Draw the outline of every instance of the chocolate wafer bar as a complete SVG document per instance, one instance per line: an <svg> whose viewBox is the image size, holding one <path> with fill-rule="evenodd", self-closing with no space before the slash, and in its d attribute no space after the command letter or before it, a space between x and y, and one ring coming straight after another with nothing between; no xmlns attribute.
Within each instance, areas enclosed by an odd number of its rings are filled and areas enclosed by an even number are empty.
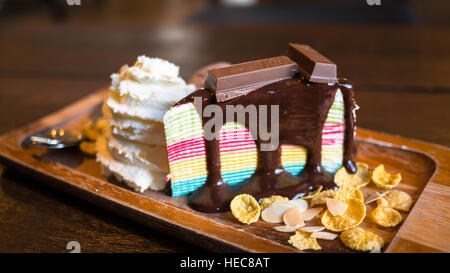
<svg viewBox="0 0 450 273"><path fill-rule="evenodd" d="M232 98L244 95L265 85L278 81L291 78L298 73L298 69L297 64L285 56L279 56L265 59L247 62L209 71L204 86L214 92L218 102L226 101Z"/></svg>
<svg viewBox="0 0 450 273"><path fill-rule="evenodd" d="M310 81L310 82L323 83L333 83L337 82L337 78L336 65L331 61L309 46L301 44L290 43L286 52L286 55L292 60L298 64L301 76Z"/></svg>

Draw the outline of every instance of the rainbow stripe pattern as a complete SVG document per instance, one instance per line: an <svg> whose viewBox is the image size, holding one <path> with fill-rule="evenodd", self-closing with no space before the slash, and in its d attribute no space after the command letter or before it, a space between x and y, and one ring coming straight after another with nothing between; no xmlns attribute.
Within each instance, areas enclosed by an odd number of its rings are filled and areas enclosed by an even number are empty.
<svg viewBox="0 0 450 273"><path fill-rule="evenodd" d="M326 120L324 126L322 133L322 165L324 169L328 172L333 173L337 171L342 165L344 149L345 119L344 102L342 93L339 88L336 93L334 102L330 109Z"/></svg>
<svg viewBox="0 0 450 273"><path fill-rule="evenodd" d="M255 171L257 164L257 151L255 142L249 130L242 125L236 122L228 122L221 127L219 142L221 170L222 179L227 183L234 185L250 177Z"/></svg>
<svg viewBox="0 0 450 273"><path fill-rule="evenodd" d="M283 144L281 147L281 162L284 169L294 175L298 175L303 169L306 163L307 157L307 151L304 147L300 146L287 144Z"/></svg>
<svg viewBox="0 0 450 273"><path fill-rule="evenodd" d="M206 157L205 144L203 136L202 120L196 111L195 107L192 103L188 103L174 107L167 111L164 117L164 123L171 179L172 196L177 197L188 194L201 186L205 183L207 174L206 163Z"/></svg>
<svg viewBox="0 0 450 273"><path fill-rule="evenodd" d="M322 133L322 165L325 170L332 173L336 172L341 167L343 158L343 147L345 127L344 108L344 104L342 92L338 89L335 96L335 99L328 113ZM298 175L303 169L306 163L307 155L307 150L301 146L285 144L281 146L281 161L284 168L294 175Z"/></svg>
<svg viewBox="0 0 450 273"><path fill-rule="evenodd" d="M164 122L171 177L172 196L176 197L189 194L204 184L207 177L205 144L203 134L202 121L193 104L189 103L171 108L164 117ZM250 132L241 124L234 122L230 122L223 125L219 135L220 139L219 143L222 179L227 183L235 185L252 176L257 166L257 151L255 142ZM322 166L327 171L333 173L342 166L344 134L345 130L344 107L342 92L338 90L325 122L322 134ZM284 168L294 175L298 175L304 168L307 158L307 151L304 147L284 144L281 148L281 161Z"/></svg>

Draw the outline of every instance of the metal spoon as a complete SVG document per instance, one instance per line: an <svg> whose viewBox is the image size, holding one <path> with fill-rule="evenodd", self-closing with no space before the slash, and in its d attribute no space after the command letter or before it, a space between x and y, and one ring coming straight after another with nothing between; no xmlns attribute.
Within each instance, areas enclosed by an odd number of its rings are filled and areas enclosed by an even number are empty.
<svg viewBox="0 0 450 273"><path fill-rule="evenodd" d="M43 131L37 133L37 134L29 136L27 140L27 145L37 148L46 149L60 149L68 147L72 147L78 145L82 141L84 136L80 131L76 130L70 130L59 128L54 128Z"/></svg>

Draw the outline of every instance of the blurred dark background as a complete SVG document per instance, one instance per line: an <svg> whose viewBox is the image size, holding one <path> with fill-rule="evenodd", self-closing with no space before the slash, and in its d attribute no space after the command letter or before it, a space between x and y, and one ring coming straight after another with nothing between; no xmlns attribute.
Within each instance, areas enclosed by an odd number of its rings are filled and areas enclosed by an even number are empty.
<svg viewBox="0 0 450 273"><path fill-rule="evenodd" d="M167 59L180 66L182 76L186 79L197 69L209 63L219 61L239 62L281 55L289 42L307 43L337 64L339 74L354 81L356 99L361 108L357 113L357 125L361 127L450 146L450 0L425 1L413 0L344 0L340 1L274 0L156 0L148 1L126 0L80 0L80 5L76 5L77 0L0 0L0 134L24 125L110 84L109 76L124 64L132 64L140 54ZM152 252L195 251L199 249L170 237L148 229L50 189L36 185L33 179L8 171L3 177L0 201L0 252L65 251L66 242L75 238L82 242L83 251L139 251Z"/></svg>
<svg viewBox="0 0 450 273"><path fill-rule="evenodd" d="M108 22L112 20L118 22L145 23L153 24L158 23L183 23L187 22L202 23L222 23L233 24L248 23L252 24L267 23L356 23L365 24L369 23L384 24L419 24L423 25L442 24L448 24L450 20L448 13L448 1L438 0L432 2L416 0L343 0L339 1L325 0L187 0L157 0L151 1L129 0L19 0L0 0L2 14L10 18L20 15L45 13L54 20L67 20L74 16L78 19L88 19L91 23ZM77 12L72 9L78 7Z"/></svg>
<svg viewBox="0 0 450 273"><path fill-rule="evenodd" d="M428 1L410 0L381 0L379 5L368 5L376 0L309 1L305 0L155 0L151 1L123 0L80 0L80 5L76 5L77 0L0 0L0 115L9 115L8 119L0 119L0 133L22 125L108 84L109 75L125 63L133 63L137 55L144 54L168 59L181 66L181 73L186 78L202 65L219 60L238 62L281 54L289 41L309 44L338 64L338 72L354 81L359 94L378 91L378 95L360 96L359 126L446 144L450 145L450 133L442 127L442 113L434 109L447 108L450 79L450 15L450 2L445 0ZM421 131L422 125L415 122L403 123L419 110L427 119L428 131ZM9 105L19 99L25 107L33 107L33 111L16 113ZM422 112L415 103L423 104L442 104ZM391 119L390 123L371 113L380 111ZM449 119L447 111L444 128L448 130ZM385 101L379 105L370 103L374 100ZM426 93L426 98L416 98L419 94ZM434 94L445 96L435 101Z"/></svg>

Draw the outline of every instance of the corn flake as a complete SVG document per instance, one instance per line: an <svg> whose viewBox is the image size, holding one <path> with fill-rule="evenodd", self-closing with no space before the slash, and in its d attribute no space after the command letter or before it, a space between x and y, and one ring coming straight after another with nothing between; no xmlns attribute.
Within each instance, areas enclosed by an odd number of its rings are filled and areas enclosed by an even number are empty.
<svg viewBox="0 0 450 273"><path fill-rule="evenodd" d="M375 168L372 174L372 180L377 187L385 189L390 189L396 187L400 182L402 178L400 173L394 174L393 174L386 172L383 164L381 164Z"/></svg>
<svg viewBox="0 0 450 273"><path fill-rule="evenodd" d="M84 153L88 155L95 155L96 151L96 143L94 142L86 141L82 141L79 145L80 150Z"/></svg>
<svg viewBox="0 0 450 273"><path fill-rule="evenodd" d="M360 228L356 227L343 231L340 236L340 239L345 246L354 250L361 251L371 251L373 252L381 250L384 245L384 240L378 235Z"/></svg>
<svg viewBox="0 0 450 273"><path fill-rule="evenodd" d="M365 186L370 183L371 179L371 173L368 165L364 163L358 162L356 164L357 169L356 173L352 174L347 172L346 168L344 166L342 167L335 173L334 182L339 186L347 185L352 187L359 188Z"/></svg>
<svg viewBox="0 0 450 273"><path fill-rule="evenodd" d="M105 119L101 118L102 119L98 119L95 124L95 129L100 130L98 131L102 131L109 128L110 125L109 124Z"/></svg>
<svg viewBox="0 0 450 273"><path fill-rule="evenodd" d="M398 225L401 221L402 217L400 213L394 209L384 206L378 206L369 214L369 218L376 224L385 227L394 227Z"/></svg>
<svg viewBox="0 0 450 273"><path fill-rule="evenodd" d="M305 200L311 199L315 196L320 193L323 188L323 186L319 186L319 188L313 192L310 192L307 196L299 197Z"/></svg>
<svg viewBox="0 0 450 273"><path fill-rule="evenodd" d="M341 231L358 226L363 220L366 214L366 208L364 204L361 200L353 199L349 199L351 200L347 200L347 204L349 205L344 214L339 215L335 216L332 215L329 210L326 210L321 219L322 224L329 230L338 232Z"/></svg>
<svg viewBox="0 0 450 273"><path fill-rule="evenodd" d="M99 138L102 134L102 132L108 129L109 128L109 124L105 119L101 118L102 119L98 119L94 124L91 120L89 120L82 126L81 130L82 132L88 140L94 141Z"/></svg>
<svg viewBox="0 0 450 273"><path fill-rule="evenodd" d="M318 193L313 196L310 202L310 206L312 207L316 205L322 205L326 204L326 199L329 198L334 198L336 195L337 191L333 190L325 190L327 191L322 191Z"/></svg>
<svg viewBox="0 0 450 273"><path fill-rule="evenodd" d="M413 201L410 195L402 191L396 190L392 190L384 193L384 194L381 198L377 200L378 205L389 207L398 210L404 211L408 211L410 210L413 203Z"/></svg>
<svg viewBox="0 0 450 273"><path fill-rule="evenodd" d="M389 203L385 200L387 199L381 198L377 200L378 207L379 206L388 207L390 207Z"/></svg>
<svg viewBox="0 0 450 273"><path fill-rule="evenodd" d="M281 195L274 195L266 198L263 198L261 201L260 207L261 205L261 211L262 211L269 207L272 203L279 202L288 202L289 200L289 198L280 196Z"/></svg>
<svg viewBox="0 0 450 273"><path fill-rule="evenodd" d="M87 139L94 141L101 136L101 132L97 131L99 130L93 129L88 128L83 131L85 136L86 136Z"/></svg>
<svg viewBox="0 0 450 273"><path fill-rule="evenodd" d="M289 243L295 247L300 250L305 250L309 249L316 250L321 250L321 248L316 239L317 238L311 238L311 234L310 233L298 230L295 235L291 236L288 241Z"/></svg>
<svg viewBox="0 0 450 273"><path fill-rule="evenodd" d="M361 191L359 189L346 185L341 185L336 194L336 199L337 199L344 202L351 199L355 199L359 200L364 201L363 195Z"/></svg>
<svg viewBox="0 0 450 273"><path fill-rule="evenodd" d="M249 224L258 221L260 214L261 210L260 206L254 197L248 194L241 194L234 197L230 205L231 211L233 215L238 221L242 223Z"/></svg>

